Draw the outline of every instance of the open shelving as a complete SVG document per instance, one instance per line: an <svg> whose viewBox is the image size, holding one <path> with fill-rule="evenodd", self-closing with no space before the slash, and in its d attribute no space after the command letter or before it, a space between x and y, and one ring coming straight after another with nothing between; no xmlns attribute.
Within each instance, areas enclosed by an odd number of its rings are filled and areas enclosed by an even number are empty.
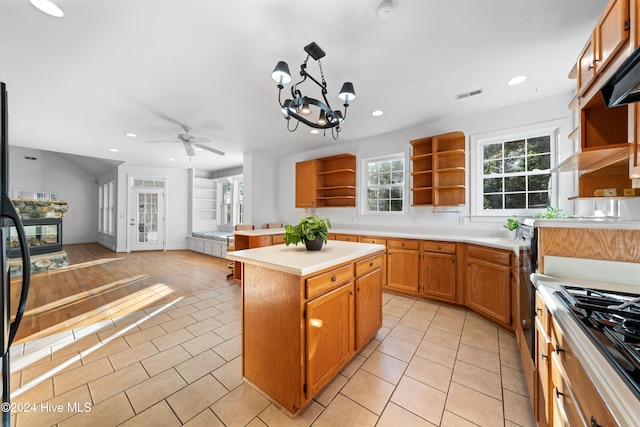
<svg viewBox="0 0 640 427"><path fill-rule="evenodd" d="M466 139L463 132L454 132L445 134L428 137L410 141L412 148L411 160L412 164L412 182L413 206L429 205L436 206L456 206L465 204L466 158L465 143Z"/></svg>
<svg viewBox="0 0 640 427"><path fill-rule="evenodd" d="M340 154L337 155L300 162L296 164L296 207L356 207L356 157L352 154Z"/></svg>

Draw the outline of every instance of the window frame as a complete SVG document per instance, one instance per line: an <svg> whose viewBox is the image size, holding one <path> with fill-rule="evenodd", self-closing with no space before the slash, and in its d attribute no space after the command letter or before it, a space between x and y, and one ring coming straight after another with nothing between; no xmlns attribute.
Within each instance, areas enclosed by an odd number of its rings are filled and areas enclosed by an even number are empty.
<svg viewBox="0 0 640 427"><path fill-rule="evenodd" d="M538 212L542 212L546 208L534 209L484 209L483 204L484 186L483 188L484 168L483 147L488 144L511 141L521 139L527 139L549 135L551 139L550 156L550 171L554 169L558 164L560 140L562 135L566 135L567 120L554 120L535 124L511 128L470 136L471 165L470 182L470 216L487 217L531 216ZM559 198L558 181L557 173L550 172L550 191L549 199L550 205L557 206Z"/></svg>
<svg viewBox="0 0 640 427"><path fill-rule="evenodd" d="M360 163L359 185L357 187L361 189L359 192L359 215L368 216L399 216L408 215L410 206L409 183L409 179L410 173L408 169L408 156L406 151L400 152L396 152L372 155L361 158ZM399 211L368 211L368 192L369 188L368 181L368 164L372 162L385 161L393 161L396 160L403 160L403 181L402 186L403 192L402 199L403 209Z"/></svg>
<svg viewBox="0 0 640 427"><path fill-rule="evenodd" d="M98 232L108 235L113 236L115 235L115 217L116 195L116 184L114 179L99 186L98 191Z"/></svg>

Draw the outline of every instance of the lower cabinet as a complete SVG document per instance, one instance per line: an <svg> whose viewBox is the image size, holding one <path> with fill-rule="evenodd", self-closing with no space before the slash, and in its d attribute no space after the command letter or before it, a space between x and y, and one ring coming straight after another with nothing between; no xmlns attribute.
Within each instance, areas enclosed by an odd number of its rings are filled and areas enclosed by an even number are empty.
<svg viewBox="0 0 640 427"><path fill-rule="evenodd" d="M365 243L374 244L378 244L382 245L386 248L387 242L387 238L364 236L358 236L358 242ZM386 281L387 273L386 275L387 262L387 258L386 249L382 257L382 285L386 287Z"/></svg>
<svg viewBox="0 0 640 427"><path fill-rule="evenodd" d="M355 296L355 351L359 350L375 335L382 325L382 288L381 284L382 280L382 256L376 256L356 263Z"/></svg>
<svg viewBox="0 0 640 427"><path fill-rule="evenodd" d="M455 303L457 298L457 284L456 243L431 241L422 241L422 295L435 299Z"/></svg>
<svg viewBox="0 0 640 427"><path fill-rule="evenodd" d="M511 277L511 251L496 249L474 245L468 245L467 251L466 292L467 306L486 316L507 328L511 328L512 318L511 306L512 302L511 288L512 284Z"/></svg>
<svg viewBox="0 0 640 427"><path fill-rule="evenodd" d="M420 269L420 263L419 240L393 239L389 239L387 242L387 280L386 287L391 290L395 290L417 294L419 291Z"/></svg>
<svg viewBox="0 0 640 427"><path fill-rule="evenodd" d="M305 326L306 332L306 344L307 366L306 373L307 395L312 396L321 390L328 382L344 365L351 357L354 351L354 301L353 282L348 282L337 289L314 299L305 304L306 318Z"/></svg>

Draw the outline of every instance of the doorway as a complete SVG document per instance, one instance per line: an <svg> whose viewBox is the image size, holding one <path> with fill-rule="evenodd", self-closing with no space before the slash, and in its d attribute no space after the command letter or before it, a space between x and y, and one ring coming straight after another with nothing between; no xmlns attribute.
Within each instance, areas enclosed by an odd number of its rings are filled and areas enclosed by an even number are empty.
<svg viewBox="0 0 640 427"><path fill-rule="evenodd" d="M165 229L164 206L164 178L131 178L132 187L130 193L129 248L132 251L149 250L164 250L164 233Z"/></svg>

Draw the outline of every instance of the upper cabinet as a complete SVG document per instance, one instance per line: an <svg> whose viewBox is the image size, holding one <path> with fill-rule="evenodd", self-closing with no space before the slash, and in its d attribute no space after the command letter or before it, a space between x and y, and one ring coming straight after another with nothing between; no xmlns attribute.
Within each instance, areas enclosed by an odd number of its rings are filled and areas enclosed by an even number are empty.
<svg viewBox="0 0 640 427"><path fill-rule="evenodd" d="M355 207L356 203L356 156L351 154L340 154L296 163L296 208L335 207Z"/></svg>
<svg viewBox="0 0 640 427"><path fill-rule="evenodd" d="M605 69L621 48L625 46L629 38L630 27L629 0L611 0L607 6L577 60L578 80L578 94L582 95L590 86L598 75Z"/></svg>
<svg viewBox="0 0 640 427"><path fill-rule="evenodd" d="M411 189L413 196L412 205L455 206L465 204L465 168L466 162L465 145L466 139L463 132L454 132L410 141L412 148L411 160L412 164L412 177L413 181Z"/></svg>
<svg viewBox="0 0 640 427"><path fill-rule="evenodd" d="M633 154L634 146L637 152L638 120L637 106L633 105L620 105L608 108L600 92L601 88L613 75L635 49L638 44L639 13L638 8L639 0L610 0L597 23L583 49L579 54L576 64L569 76L577 79L577 95L571 103L570 108L578 110L579 126L570 138L580 140L580 151L559 164L553 171L580 171L578 197L600 197L604 189L616 188L616 196L623 196L625 189L632 188L633 162L638 163L638 159ZM636 174L640 177L640 170L635 169Z"/></svg>

